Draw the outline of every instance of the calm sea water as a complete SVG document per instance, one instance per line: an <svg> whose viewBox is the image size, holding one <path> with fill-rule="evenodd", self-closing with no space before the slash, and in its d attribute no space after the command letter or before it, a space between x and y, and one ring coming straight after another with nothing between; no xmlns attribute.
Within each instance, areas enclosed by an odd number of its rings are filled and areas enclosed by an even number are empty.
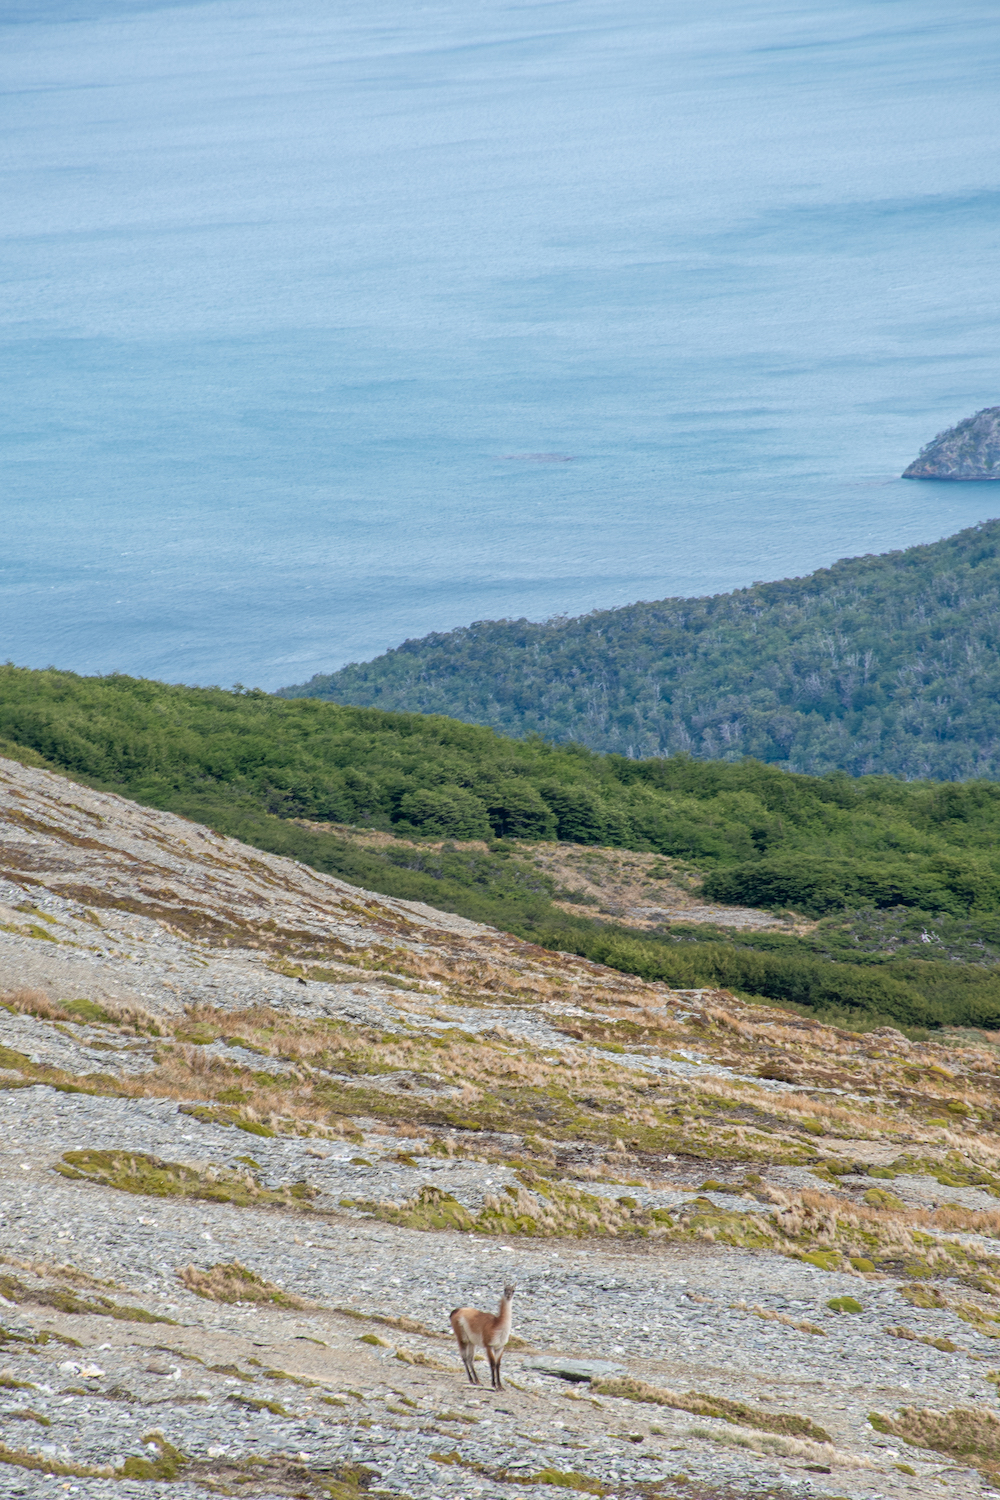
<svg viewBox="0 0 1000 1500"><path fill-rule="evenodd" d="M702 593L811 570L843 556L932 540L1000 511L1000 487L903 483L898 472L944 426L1000 398L998 359L998 10L985 0L811 0L521 0L194 0L7 0L0 21L3 134L2 652L20 663L272 688L374 654L408 637L485 617L570 613L670 594Z"/></svg>

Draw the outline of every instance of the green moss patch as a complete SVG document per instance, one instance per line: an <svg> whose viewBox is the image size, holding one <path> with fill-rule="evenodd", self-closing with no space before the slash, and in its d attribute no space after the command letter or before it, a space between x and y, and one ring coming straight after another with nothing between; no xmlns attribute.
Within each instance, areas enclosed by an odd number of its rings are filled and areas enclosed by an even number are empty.
<svg viewBox="0 0 1000 1500"><path fill-rule="evenodd" d="M449 1230L493 1236L659 1238L698 1239L748 1250L768 1250L792 1257L825 1272L840 1272L847 1262L863 1272L878 1269L913 1278L960 1274L970 1285L978 1275L986 1292L994 1290L994 1282L980 1262L987 1258L982 1251L941 1243L914 1230L908 1236L914 1248L899 1248L894 1230L883 1248L879 1224L839 1223L824 1208L814 1211L807 1204L795 1223L784 1213L741 1212L722 1208L703 1194L671 1209L648 1209L626 1194L612 1200L573 1184L550 1179L531 1167L521 1167L516 1174L520 1183L486 1195L482 1208L476 1213L434 1184L424 1184L415 1195L402 1202L342 1198L341 1205L403 1227L427 1231ZM843 1241L843 1249L815 1245L816 1240L832 1234ZM934 1266L923 1258L924 1243L938 1253ZM871 1258L857 1253L859 1240L870 1250Z"/></svg>
<svg viewBox="0 0 1000 1500"><path fill-rule="evenodd" d="M827 1272L833 1272L840 1269L842 1262L842 1258L839 1252L834 1250L814 1250L806 1252L801 1252L798 1257L805 1262Z"/></svg>
<svg viewBox="0 0 1000 1500"><path fill-rule="evenodd" d="M210 1372L222 1374L250 1383L255 1382L256 1376L245 1371L233 1363L209 1365Z"/></svg>
<svg viewBox="0 0 1000 1500"><path fill-rule="evenodd" d="M400 1347L395 1350L394 1356L396 1360L409 1365L440 1371L449 1371L451 1367L419 1351L414 1351L404 1347Z"/></svg>
<svg viewBox="0 0 1000 1500"><path fill-rule="evenodd" d="M149 1433L143 1439L144 1445L156 1448L156 1458L129 1457L116 1473L116 1477L152 1481L174 1480L180 1476L182 1470L190 1461L186 1455L172 1445L159 1433Z"/></svg>
<svg viewBox="0 0 1000 1500"><path fill-rule="evenodd" d="M885 1328L886 1334L892 1337L911 1342L918 1342L946 1353L954 1353L959 1351L959 1347L946 1337L921 1336L905 1326L898 1326ZM985 1379L991 1379L988 1374Z"/></svg>
<svg viewBox="0 0 1000 1500"><path fill-rule="evenodd" d="M560 1471L553 1468L546 1468L536 1473L522 1476L506 1474L505 1478L526 1484L547 1485L600 1496L606 1495L610 1488L595 1478L576 1471Z"/></svg>
<svg viewBox="0 0 1000 1500"><path fill-rule="evenodd" d="M424 1184L416 1195L401 1205L344 1199L341 1205L359 1209L375 1217L409 1228L432 1230L450 1229L493 1236L557 1236L582 1237L601 1235L644 1237L653 1233L664 1234L673 1221L662 1211L649 1212L634 1205L635 1200L610 1200L585 1191L571 1184L548 1182L529 1170L519 1172L520 1186L507 1186L501 1194L487 1194L482 1209L475 1216L450 1194L431 1184Z"/></svg>
<svg viewBox="0 0 1000 1500"><path fill-rule="evenodd" d="M500 1483L513 1483L525 1485L547 1485L602 1496L610 1493L611 1487L594 1477L574 1471L561 1471L551 1468L531 1473L492 1468L477 1461L466 1458L455 1449L448 1453L430 1453L431 1460L445 1466L459 1466Z"/></svg>
<svg viewBox="0 0 1000 1500"><path fill-rule="evenodd" d="M223 1168L195 1169L142 1153L87 1151L67 1152L53 1170L72 1180L88 1181L127 1192L158 1197L184 1197L244 1206L306 1207L318 1192L303 1182L275 1190L263 1188L249 1172L239 1173Z"/></svg>
<svg viewBox="0 0 1000 1500"><path fill-rule="evenodd" d="M474 1102L445 1097L431 1099L330 1080L316 1081L311 1098L340 1117L370 1116L386 1121L463 1131L516 1132L526 1137L541 1132L549 1140L588 1141L611 1148L624 1133L631 1150L656 1156L679 1154L727 1162L798 1164L809 1157L805 1148L761 1131L735 1128L728 1103L711 1094L689 1101L695 1122L683 1127L670 1116L650 1125L638 1117L640 1112L656 1118L662 1107L647 1110L644 1088L640 1099L632 1074L569 1087L557 1077L531 1084L485 1084L481 1076L472 1080L481 1092ZM453 1060L431 1044L414 1049L403 1064L384 1062L374 1047L347 1060L339 1054L335 1064L338 1071L374 1074L400 1068L445 1079L445 1086L459 1087L465 1081L466 1057ZM539 1057L538 1069L555 1072L550 1062ZM385 1046L399 1043L390 1038Z"/></svg>
<svg viewBox="0 0 1000 1500"><path fill-rule="evenodd" d="M602 1379L591 1382L591 1390L597 1394L678 1409L703 1417L712 1417L770 1433L805 1438L824 1443L832 1442L830 1435L809 1419L795 1414L766 1412L729 1399L696 1392L681 1394L627 1376Z"/></svg>
<svg viewBox="0 0 1000 1500"><path fill-rule="evenodd" d="M262 1376L272 1380L289 1382L307 1389L316 1389L318 1382L305 1376L296 1374L274 1367L265 1367L257 1360L252 1358L247 1362L258 1368Z"/></svg>
<svg viewBox="0 0 1000 1500"><path fill-rule="evenodd" d="M279 1456L254 1456L203 1461L193 1460L167 1441L160 1432L151 1432L142 1439L150 1456L131 1456L119 1467L64 1463L0 1441L0 1463L28 1471L63 1478L125 1479L149 1482L167 1482L182 1479L216 1493L230 1494L244 1492L242 1487L252 1482L254 1493L262 1493L261 1486L285 1495L322 1493L330 1500L365 1500L376 1473L362 1465L342 1464L315 1467ZM256 1402L230 1397L249 1407L287 1417L292 1415L273 1402Z"/></svg>
<svg viewBox="0 0 1000 1500"><path fill-rule="evenodd" d="M914 1284L910 1284L900 1287L900 1294L905 1301L911 1305L922 1309L945 1308L949 1305L946 1299L935 1288Z"/></svg>
<svg viewBox="0 0 1000 1500"><path fill-rule="evenodd" d="M384 1203L346 1199L341 1200L342 1206L353 1207L385 1221L417 1229L455 1229L466 1232L476 1228L476 1220L452 1195L431 1185L424 1185L414 1197L399 1207Z"/></svg>
<svg viewBox="0 0 1000 1500"><path fill-rule="evenodd" d="M236 1109L225 1107L215 1107L189 1104L179 1106L179 1113L191 1116L202 1123L239 1129L262 1137L273 1138L277 1136L278 1132L265 1123L250 1117Z"/></svg>
<svg viewBox="0 0 1000 1500"><path fill-rule="evenodd" d="M959 1187L977 1187L994 1197L1000 1198L1000 1177L966 1159L957 1151L949 1151L943 1160L913 1155L903 1155L886 1168L870 1169L868 1175L890 1178L899 1175L930 1176L942 1186ZM941 1120L943 1126L953 1122ZM936 1123L929 1120L928 1124Z"/></svg>
<svg viewBox="0 0 1000 1500"><path fill-rule="evenodd" d="M119 1321L174 1324L176 1320L138 1308L120 1305L103 1297L83 1298L70 1288L63 1286L28 1286L12 1276L0 1274L0 1295L10 1302L19 1304L30 1303L51 1307L61 1312L72 1315L107 1316Z"/></svg>
<svg viewBox="0 0 1000 1500"><path fill-rule="evenodd" d="M332 1311L355 1320L373 1323L427 1338L446 1338L450 1339L450 1335L429 1328L417 1320L402 1316L393 1316L374 1313L366 1313L354 1308L335 1306ZM512 1336L508 1341L508 1350L519 1346L528 1347Z"/></svg>
<svg viewBox="0 0 1000 1500"><path fill-rule="evenodd" d="M235 1404L256 1412L266 1411L274 1415L285 1417L290 1417L294 1415L278 1402L263 1398L255 1398L231 1393L226 1399Z"/></svg>
<svg viewBox="0 0 1000 1500"><path fill-rule="evenodd" d="M48 1417L29 1408L26 1408L16 1411L6 1413L7 1420L28 1420L33 1421L39 1425L46 1427L50 1427L52 1423Z"/></svg>
<svg viewBox="0 0 1000 1500"><path fill-rule="evenodd" d="M701 1196L682 1204L670 1212L681 1232L696 1237L748 1249L781 1248L768 1217L758 1212L745 1213L721 1208L707 1197ZM653 1210L653 1218L664 1214L664 1210ZM669 1223L669 1217L659 1221Z"/></svg>
<svg viewBox="0 0 1000 1500"><path fill-rule="evenodd" d="M943 1296L936 1288L918 1284L910 1284L900 1288L900 1294L910 1305L923 1309L950 1310L984 1337L1000 1339L1000 1316L974 1303L963 1301L951 1301Z"/></svg>
<svg viewBox="0 0 1000 1500"><path fill-rule="evenodd" d="M61 1008L81 1024L99 1023L116 1025L116 1018L102 1007L91 1000L81 998L75 1000L61 1002Z"/></svg>
<svg viewBox="0 0 1000 1500"><path fill-rule="evenodd" d="M880 1208L890 1211L905 1211L905 1205L896 1195L883 1188L873 1188L866 1191L863 1196L863 1200L868 1206Z"/></svg>
<svg viewBox="0 0 1000 1500"><path fill-rule="evenodd" d="M997 1316L989 1313L975 1304L963 1302L952 1304L953 1309L959 1318L974 1328L984 1337L994 1338L1000 1338L1000 1324Z"/></svg>
<svg viewBox="0 0 1000 1500"><path fill-rule="evenodd" d="M110 1466L77 1465L60 1463L24 1449L15 1448L0 1440L0 1463L27 1470L68 1478L114 1478L114 1472Z"/></svg>

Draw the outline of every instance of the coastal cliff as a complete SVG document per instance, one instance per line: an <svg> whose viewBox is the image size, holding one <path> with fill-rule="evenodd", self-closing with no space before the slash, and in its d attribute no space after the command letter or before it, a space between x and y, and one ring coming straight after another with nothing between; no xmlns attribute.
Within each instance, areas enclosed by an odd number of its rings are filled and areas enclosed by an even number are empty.
<svg viewBox="0 0 1000 1500"><path fill-rule="evenodd" d="M1000 480L1000 406L982 410L940 434L922 449L917 459L907 467L902 478L971 481Z"/></svg>

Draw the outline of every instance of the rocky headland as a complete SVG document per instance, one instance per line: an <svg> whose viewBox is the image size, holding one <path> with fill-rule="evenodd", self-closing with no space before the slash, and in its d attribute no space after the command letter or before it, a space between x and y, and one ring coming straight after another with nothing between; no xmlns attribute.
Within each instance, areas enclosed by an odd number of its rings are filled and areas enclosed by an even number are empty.
<svg viewBox="0 0 1000 1500"><path fill-rule="evenodd" d="M925 446L916 460L903 471L903 478L971 481L1000 480L1000 406L983 409L936 436L934 440Z"/></svg>
<svg viewBox="0 0 1000 1500"><path fill-rule="evenodd" d="M190 823L10 761L0 767L0 1494L201 1500L210 1494L345 1500L549 1500L559 1492L627 1500L980 1495L999 1483L1000 1053L992 1037L970 1032L917 1043L888 1028L860 1035L710 990L676 992L418 905L372 894ZM447 1324L456 1303L492 1308L507 1281L518 1283L503 1392L467 1385Z"/></svg>

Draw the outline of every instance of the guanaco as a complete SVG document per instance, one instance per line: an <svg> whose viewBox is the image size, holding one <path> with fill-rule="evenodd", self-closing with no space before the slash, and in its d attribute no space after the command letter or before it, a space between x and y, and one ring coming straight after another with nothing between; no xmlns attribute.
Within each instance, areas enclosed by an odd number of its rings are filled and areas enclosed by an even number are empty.
<svg viewBox="0 0 1000 1500"><path fill-rule="evenodd" d="M450 1313L450 1321L470 1383L481 1384L474 1365L476 1351L481 1348L485 1350L490 1366L492 1388L499 1390L503 1389L500 1373L501 1359L511 1331L512 1313L511 1304L516 1289L514 1285L506 1285L496 1316L470 1307L458 1307Z"/></svg>

